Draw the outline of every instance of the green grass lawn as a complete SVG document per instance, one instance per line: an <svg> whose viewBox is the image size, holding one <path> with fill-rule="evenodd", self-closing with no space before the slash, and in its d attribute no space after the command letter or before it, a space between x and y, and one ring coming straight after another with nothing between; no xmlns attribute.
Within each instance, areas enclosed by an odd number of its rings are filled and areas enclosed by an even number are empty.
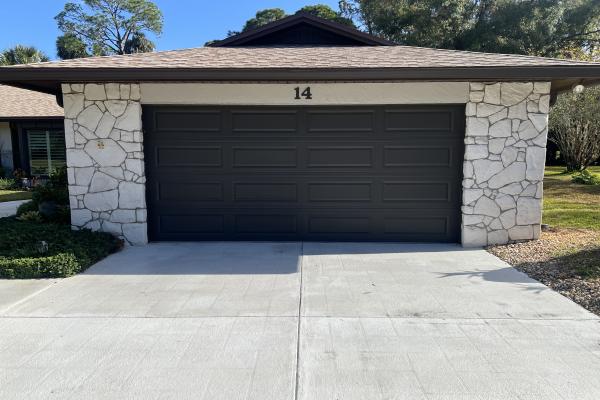
<svg viewBox="0 0 600 400"><path fill-rule="evenodd" d="M588 185L576 184L571 182L571 174L564 173L564 167L546 167L544 183L544 204L543 223L556 227L571 228L582 228L600 230L600 185ZM589 167L590 172L600 175L600 167Z"/></svg>
<svg viewBox="0 0 600 400"><path fill-rule="evenodd" d="M22 200L26 200L31 199L33 193L24 191L6 190L0 190L0 203L3 202Z"/></svg>

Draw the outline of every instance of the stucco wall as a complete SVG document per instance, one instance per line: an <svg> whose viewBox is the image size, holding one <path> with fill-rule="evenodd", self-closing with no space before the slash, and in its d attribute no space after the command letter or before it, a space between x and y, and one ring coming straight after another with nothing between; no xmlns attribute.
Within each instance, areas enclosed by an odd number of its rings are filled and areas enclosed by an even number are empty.
<svg viewBox="0 0 600 400"><path fill-rule="evenodd" d="M360 105L369 104L373 105L390 104L465 104L469 99L469 82L428 82L344 83L292 83L141 83L141 100L143 104L176 105L292 105ZM299 86L302 90L310 85L312 95L311 99L295 99L295 88Z"/></svg>
<svg viewBox="0 0 600 400"><path fill-rule="evenodd" d="M5 168L8 172L12 171L13 167L12 142L11 137L11 132L10 127L8 122L0 122L0 165Z"/></svg>
<svg viewBox="0 0 600 400"><path fill-rule="evenodd" d="M521 240L538 239L540 232L542 205L543 177L547 137L550 83L470 83L470 100L466 106L467 124L466 128L463 191L463 215L462 240L464 246L476 246L498 244Z"/></svg>
<svg viewBox="0 0 600 400"><path fill-rule="evenodd" d="M144 160L139 84L64 84L63 89L65 117L65 130L72 225L75 229L84 228L112 233L124 238L129 244L143 244L147 242Z"/></svg>

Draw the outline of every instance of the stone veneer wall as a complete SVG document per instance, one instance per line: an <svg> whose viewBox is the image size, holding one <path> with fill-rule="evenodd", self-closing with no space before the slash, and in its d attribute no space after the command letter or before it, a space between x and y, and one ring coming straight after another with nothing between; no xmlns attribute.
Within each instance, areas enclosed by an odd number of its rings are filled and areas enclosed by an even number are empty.
<svg viewBox="0 0 600 400"><path fill-rule="evenodd" d="M464 246L477 246L498 244L539 238L540 233L543 181L550 96L550 82L525 83L504 82L500 83L470 83L470 101L466 106L467 119L464 160L462 241Z"/></svg>
<svg viewBox="0 0 600 400"><path fill-rule="evenodd" d="M147 216L145 196L145 178L140 96L140 88L138 84L111 84L64 84L62 88L65 114L65 130L72 225L74 229L87 228L98 231L110 232L123 238L130 244L147 244Z"/></svg>

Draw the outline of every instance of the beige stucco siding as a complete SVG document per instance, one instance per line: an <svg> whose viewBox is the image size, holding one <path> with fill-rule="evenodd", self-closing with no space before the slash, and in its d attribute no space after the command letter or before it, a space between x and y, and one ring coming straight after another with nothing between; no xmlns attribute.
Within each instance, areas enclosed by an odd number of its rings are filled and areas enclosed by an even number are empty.
<svg viewBox="0 0 600 400"><path fill-rule="evenodd" d="M180 105L345 105L418 104L463 104L469 101L469 84L465 82L403 82L399 83L241 83L141 83L141 104ZM301 91L310 86L312 99L296 99L296 88L300 87Z"/></svg>

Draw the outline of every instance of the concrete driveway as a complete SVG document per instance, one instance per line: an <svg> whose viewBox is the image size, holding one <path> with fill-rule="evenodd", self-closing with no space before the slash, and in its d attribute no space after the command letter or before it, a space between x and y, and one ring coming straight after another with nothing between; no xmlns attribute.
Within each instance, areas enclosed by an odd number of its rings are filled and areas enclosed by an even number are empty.
<svg viewBox="0 0 600 400"><path fill-rule="evenodd" d="M101 262L83 275L59 281L18 282L0 281L0 295L0 399L278 399L362 399L600 399L600 320L565 298L520 273L482 250L467 250L448 245L276 243L172 243L130 248Z"/></svg>

